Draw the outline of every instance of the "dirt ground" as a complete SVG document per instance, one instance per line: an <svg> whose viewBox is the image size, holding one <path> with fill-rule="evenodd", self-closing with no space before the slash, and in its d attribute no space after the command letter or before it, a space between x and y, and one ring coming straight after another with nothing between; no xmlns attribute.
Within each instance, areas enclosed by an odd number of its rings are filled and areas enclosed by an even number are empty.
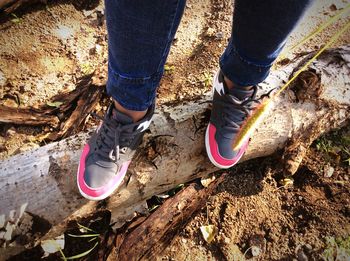
<svg viewBox="0 0 350 261"><path fill-rule="evenodd" d="M346 241L350 239L350 224L349 220L350 201L349 197L350 189L349 179L350 169L347 164L336 162L336 156L317 149L322 139L316 142L308 152L299 170L294 176L294 186L284 186L283 182L279 179L278 156L253 160L242 164L233 169L229 178L222 183L217 192L209 200L206 207L190 221L186 227L173 241L160 260L241 260L252 258L252 249L258 254L251 260L319 260L323 257L327 257L324 250L332 248L327 242L327 238L339 238ZM213 225L219 230L211 244L206 243L200 231L200 227L209 224ZM347 244L347 254L345 259L341 259L339 254L338 260L350 260L350 250ZM349 133L349 128L342 131L345 138ZM340 139L334 133L331 139ZM326 175L334 170L332 177ZM331 255L330 260L334 260Z"/></svg>
<svg viewBox="0 0 350 261"><path fill-rule="evenodd" d="M267 158L253 160L239 165L231 170L230 178L226 180L208 202L206 208L202 209L174 239L158 260L241 260L245 259L260 260L315 260L335 256L340 260L350 260L350 213L349 184L350 169L345 150L350 151L350 128L345 128L315 142L305 158L299 171L295 174L293 186L286 186L280 179L278 154ZM73 90L79 78L92 72L102 79L106 79L107 59L107 47L103 3L90 1L87 6L62 0L23 9L10 15L0 14L0 103L13 107L36 106L50 102L50 98L59 93ZM218 66L217 62L230 36L232 9L231 1L206 0L202 1L190 0L186 6L185 14L173 44L158 94L157 102L161 104L193 98L210 90L211 79ZM43 145L46 141L38 141L35 137L54 130L48 126L37 127L21 126L10 124L0 124L0 159ZM347 1L318 1L310 8L297 29L289 38L286 49L292 45L346 5ZM293 53L316 50L338 29L344 24L349 17L345 17L310 42L296 49ZM200 226L213 224L219 230L211 243L206 243L200 231ZM104 99L96 108L96 113L105 110L108 100ZM336 44L350 44L349 31ZM90 118L81 130L89 128L97 123ZM68 257L76 253L76 249L64 250ZM59 259L59 255L54 255L49 260ZM91 254L90 260L95 260Z"/></svg>

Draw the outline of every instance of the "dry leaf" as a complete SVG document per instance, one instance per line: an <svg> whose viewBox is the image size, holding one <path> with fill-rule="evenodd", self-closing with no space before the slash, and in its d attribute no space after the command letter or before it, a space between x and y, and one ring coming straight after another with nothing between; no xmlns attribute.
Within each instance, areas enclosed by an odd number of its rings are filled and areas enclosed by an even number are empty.
<svg viewBox="0 0 350 261"><path fill-rule="evenodd" d="M212 225L208 225L206 226L201 226L200 229L202 234L205 241L209 243L213 240L217 232L217 230L216 226Z"/></svg>
<svg viewBox="0 0 350 261"><path fill-rule="evenodd" d="M45 257L52 253L55 253L63 249L64 249L64 245L65 243L64 239L64 235L60 235L62 236L57 237L53 240L45 240L41 242L41 246L45 252L44 257Z"/></svg>
<svg viewBox="0 0 350 261"><path fill-rule="evenodd" d="M201 178L201 182L202 186L206 188L207 187L215 180L215 176L213 175L214 176L210 176L205 178Z"/></svg>
<svg viewBox="0 0 350 261"><path fill-rule="evenodd" d="M283 178L285 179L281 180L281 184L284 186L292 186L294 184L294 180L291 178Z"/></svg>

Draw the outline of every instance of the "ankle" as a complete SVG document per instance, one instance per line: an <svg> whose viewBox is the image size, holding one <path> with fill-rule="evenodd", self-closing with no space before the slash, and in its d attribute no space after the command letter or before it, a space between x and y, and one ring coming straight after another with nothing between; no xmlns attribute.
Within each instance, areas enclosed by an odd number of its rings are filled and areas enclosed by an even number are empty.
<svg viewBox="0 0 350 261"><path fill-rule="evenodd" d="M117 110L130 117L134 122L138 122L139 121L146 115L147 111L148 110L143 111L139 111L131 110L125 108L117 102L118 101L113 100L114 105Z"/></svg>
<svg viewBox="0 0 350 261"><path fill-rule="evenodd" d="M252 86L243 86L236 84L229 79L225 76L224 75L224 80L227 87L227 88L231 90L232 89L236 87L240 87L239 88L248 90L251 89Z"/></svg>

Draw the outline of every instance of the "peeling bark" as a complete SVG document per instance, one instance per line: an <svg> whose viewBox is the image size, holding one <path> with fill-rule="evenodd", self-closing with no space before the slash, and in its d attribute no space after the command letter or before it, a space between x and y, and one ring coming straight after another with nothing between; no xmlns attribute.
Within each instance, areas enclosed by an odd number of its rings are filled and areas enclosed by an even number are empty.
<svg viewBox="0 0 350 261"><path fill-rule="evenodd" d="M9 107L2 105L0 105L0 122L27 125L37 126L44 125L50 125L56 128L59 123L59 120L57 116L51 115L46 115L29 108L15 108Z"/></svg>
<svg viewBox="0 0 350 261"><path fill-rule="evenodd" d="M93 73L80 79L77 84L75 89L68 93L62 93L53 97L51 101L52 104L58 104L55 106L51 106L47 104L42 104L37 107L29 107L13 108L1 105L0 106L0 122L34 126L49 125L56 129L48 135L44 134L43 136L47 136L47 141L54 141L60 138L68 136L78 132L77 131L91 111L92 112L96 105L100 101L105 89L103 85L98 85L94 84L92 79Z"/></svg>

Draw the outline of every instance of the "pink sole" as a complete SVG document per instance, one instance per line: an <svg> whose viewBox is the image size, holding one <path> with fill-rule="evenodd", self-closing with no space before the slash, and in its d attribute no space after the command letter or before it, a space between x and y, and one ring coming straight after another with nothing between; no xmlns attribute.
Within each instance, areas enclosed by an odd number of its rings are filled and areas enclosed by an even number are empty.
<svg viewBox="0 0 350 261"><path fill-rule="evenodd" d="M243 145L240 149L238 153L235 158L231 159L226 159L220 156L218 151L218 147L216 143L215 138L216 129L214 125L210 123L209 123L208 127L207 127L205 139L206 149L208 156L210 160L213 164L214 165L219 168L226 169L231 167L235 165L241 158L246 150L248 146L249 140L245 141ZM210 146L210 144L215 144L215 146Z"/></svg>
<svg viewBox="0 0 350 261"><path fill-rule="evenodd" d="M79 164L77 175L77 183L80 193L86 198L90 200L101 200L106 198L112 194L120 185L127 171L130 162L125 162L119 172L111 182L107 185L101 188L96 188L98 189L91 188L85 183L84 179L85 165L85 161L90 149L88 144L86 144L83 149Z"/></svg>

